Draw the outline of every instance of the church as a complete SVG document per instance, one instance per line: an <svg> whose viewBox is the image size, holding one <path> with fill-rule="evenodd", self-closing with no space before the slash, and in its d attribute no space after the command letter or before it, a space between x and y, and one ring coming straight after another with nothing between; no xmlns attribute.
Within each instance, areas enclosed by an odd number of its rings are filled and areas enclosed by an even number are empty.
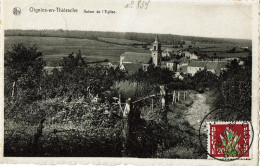
<svg viewBox="0 0 260 166"><path fill-rule="evenodd" d="M147 69L150 65L159 66L161 65L162 53L161 49L161 45L158 38L158 36L157 34L154 42L153 42L151 50L150 48L151 53L147 53L129 52L124 52L120 57L120 69L125 71L128 72L129 75L133 74L139 70L140 69L144 70L142 71L147 71Z"/></svg>

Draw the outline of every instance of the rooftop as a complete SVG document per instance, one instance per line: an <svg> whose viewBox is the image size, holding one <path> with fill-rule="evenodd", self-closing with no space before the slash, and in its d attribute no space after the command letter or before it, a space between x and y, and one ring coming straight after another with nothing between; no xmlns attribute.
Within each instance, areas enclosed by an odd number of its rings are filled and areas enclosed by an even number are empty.
<svg viewBox="0 0 260 166"><path fill-rule="evenodd" d="M219 76L222 69L225 68L227 67L225 66L229 63L226 61L191 61L188 65L188 66L195 67L200 67L210 70L215 70L216 75L218 75Z"/></svg>
<svg viewBox="0 0 260 166"><path fill-rule="evenodd" d="M218 67L225 68L228 62L222 61L190 61L189 66L194 67L203 67L209 69L216 69Z"/></svg>
<svg viewBox="0 0 260 166"><path fill-rule="evenodd" d="M123 63L125 70L129 73L127 74L131 75L135 73L140 69L142 69L143 65L142 67L142 64L134 63L125 63L124 65Z"/></svg>
<svg viewBox="0 0 260 166"><path fill-rule="evenodd" d="M123 61L123 63L126 62L130 62L135 63L148 64L152 62L151 54L149 53L145 53L129 52L125 52L120 56L123 57L122 63Z"/></svg>

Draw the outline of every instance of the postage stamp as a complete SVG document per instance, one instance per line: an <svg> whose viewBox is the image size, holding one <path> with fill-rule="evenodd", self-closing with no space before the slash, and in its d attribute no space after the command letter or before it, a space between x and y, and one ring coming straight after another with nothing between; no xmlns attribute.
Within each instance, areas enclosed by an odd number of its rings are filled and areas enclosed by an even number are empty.
<svg viewBox="0 0 260 166"><path fill-rule="evenodd" d="M208 151L209 153L208 158L215 158L227 160L232 159L249 159L252 157L250 151L250 140L253 140L249 137L252 137L252 133L251 126L249 122L240 122L236 123L228 122L219 122L215 123L209 122L208 125Z"/></svg>

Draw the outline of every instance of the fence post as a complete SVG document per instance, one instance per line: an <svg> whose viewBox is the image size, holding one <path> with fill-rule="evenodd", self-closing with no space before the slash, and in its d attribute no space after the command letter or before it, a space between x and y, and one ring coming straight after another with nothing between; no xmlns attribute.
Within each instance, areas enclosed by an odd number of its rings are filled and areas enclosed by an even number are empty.
<svg viewBox="0 0 260 166"><path fill-rule="evenodd" d="M120 105L121 103L121 94L119 92L119 94L118 101Z"/></svg>
<svg viewBox="0 0 260 166"><path fill-rule="evenodd" d="M179 103L180 93L180 92L178 92L178 101Z"/></svg>
<svg viewBox="0 0 260 166"><path fill-rule="evenodd" d="M172 104L176 103L175 102L175 90L174 90L172 98Z"/></svg>
<svg viewBox="0 0 260 166"><path fill-rule="evenodd" d="M129 114L131 110L131 98L129 98L126 102L126 103L123 113L123 151L122 149L123 156L126 156L127 146L128 146L129 134Z"/></svg>
<svg viewBox="0 0 260 166"><path fill-rule="evenodd" d="M164 109L166 104L166 100L165 97L166 99L166 94L165 87L164 86L160 86L160 94L162 97L161 98L162 108Z"/></svg>
<svg viewBox="0 0 260 166"><path fill-rule="evenodd" d="M16 86L16 82L14 81L13 83L11 97L13 98L15 95Z"/></svg>
<svg viewBox="0 0 260 166"><path fill-rule="evenodd" d="M151 108L153 112L153 99L152 97L152 101Z"/></svg>

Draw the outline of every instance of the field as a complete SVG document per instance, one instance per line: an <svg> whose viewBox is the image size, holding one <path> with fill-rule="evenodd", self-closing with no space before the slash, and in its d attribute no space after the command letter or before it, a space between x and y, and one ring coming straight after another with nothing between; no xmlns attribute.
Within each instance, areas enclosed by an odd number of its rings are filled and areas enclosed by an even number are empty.
<svg viewBox="0 0 260 166"><path fill-rule="evenodd" d="M23 36L5 36L5 49L7 50L11 49L12 45L22 43L26 46L31 46L36 45L43 54L43 59L47 61L47 66L59 66L59 63L62 58L67 56L72 52L76 53L81 49L82 56L87 62L102 61L106 59L111 62L119 62L120 55L126 51L135 52L145 52L149 53L149 44L146 49L139 46L133 46L135 45L139 45L147 43L134 40L130 40L122 38L113 38L99 37L91 39L72 38L54 37ZM248 52L236 53L222 53L228 51L235 47L247 47L251 48L251 45L248 43L242 43L226 42L194 41L196 42L187 40L183 46L183 49L187 49L191 45L192 47L191 51L196 51L202 54L206 54L210 57L214 56L214 53L216 53L218 57L224 57L228 58L233 57L243 57L248 55ZM162 44L162 50L165 50L167 48L171 48L175 53L182 48L173 48L172 49L173 45Z"/></svg>
<svg viewBox="0 0 260 166"><path fill-rule="evenodd" d="M214 52L210 52L206 54L210 57L216 56L215 57L231 58L244 57L245 57L249 55L249 53L247 52L231 53L216 53L216 55L214 55Z"/></svg>
<svg viewBox="0 0 260 166"><path fill-rule="evenodd" d="M29 46L38 45L39 51L43 52L43 59L47 61L47 66L58 66L59 61L64 57L68 56L72 52L77 53L81 49L82 56L88 61L98 61L107 59L112 62L119 62L120 55L126 51L141 52L150 52L146 50L141 48L129 46L125 46L109 43L94 40L84 39L67 38L53 37L43 37L21 36L5 36L5 49L10 50L13 44L23 43L25 46Z"/></svg>
<svg viewBox="0 0 260 166"><path fill-rule="evenodd" d="M112 38L98 37L98 40L106 42L118 44L123 45L139 45L146 44L145 42L141 42L133 40L123 39Z"/></svg>

